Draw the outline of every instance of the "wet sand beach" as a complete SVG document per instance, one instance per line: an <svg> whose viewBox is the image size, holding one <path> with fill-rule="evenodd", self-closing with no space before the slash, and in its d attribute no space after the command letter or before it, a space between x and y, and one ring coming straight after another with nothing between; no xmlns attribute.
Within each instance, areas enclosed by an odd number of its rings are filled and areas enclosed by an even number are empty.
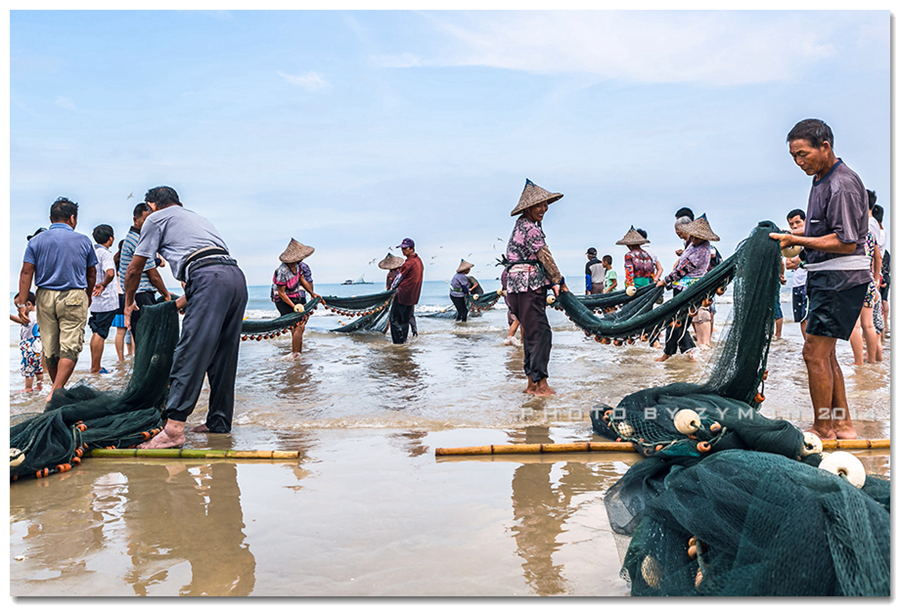
<svg viewBox="0 0 900 611"><path fill-rule="evenodd" d="M599 402L614 405L631 392L676 381L702 381L709 351L694 364L678 356L662 364L652 361L660 353L642 344L618 347L591 342L558 311L549 312L554 333L549 382L559 395L546 398L525 396L521 346L505 346L506 314L501 307L463 324L424 315L450 303L438 288L418 314L419 337L405 346L394 346L382 335L329 333L341 317L316 314L310 319L301 358L291 360L289 337L241 344L234 431L227 435L187 434L187 448L297 450L297 460L86 459L75 470L40 480L26 479L10 484L10 593L14 596L461 596L500 597L557 595L583 597L628 595L628 584L618 576L620 558L603 505L604 493L639 457L630 453L435 458L435 448L493 444L586 441L593 439L588 411ZM799 326L786 319L783 338L772 343L762 412L807 426L811 417ZM886 340L884 363L855 368L847 341L837 345L860 437L890 437L890 339ZM112 375L91 376L84 352L73 377L107 390L122 387L129 376L129 366L117 366L111 342L103 358ZM12 414L41 411L44 396L10 393ZM890 474L889 452L856 452L870 472ZM10 385L13 391L22 387L15 344L11 341ZM203 423L206 392L187 424ZM715 340L728 317L725 303L716 318Z"/></svg>

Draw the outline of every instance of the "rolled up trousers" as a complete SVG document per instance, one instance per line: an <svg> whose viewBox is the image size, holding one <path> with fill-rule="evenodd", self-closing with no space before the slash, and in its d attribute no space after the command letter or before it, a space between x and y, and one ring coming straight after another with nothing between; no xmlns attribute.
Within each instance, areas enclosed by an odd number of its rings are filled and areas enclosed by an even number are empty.
<svg viewBox="0 0 900 611"><path fill-rule="evenodd" d="M535 383L548 377L548 367L552 343L552 332L546 314L546 305L547 288L515 293L510 292L507 296L511 312L519 320L522 330L524 357L523 369L526 375Z"/></svg>

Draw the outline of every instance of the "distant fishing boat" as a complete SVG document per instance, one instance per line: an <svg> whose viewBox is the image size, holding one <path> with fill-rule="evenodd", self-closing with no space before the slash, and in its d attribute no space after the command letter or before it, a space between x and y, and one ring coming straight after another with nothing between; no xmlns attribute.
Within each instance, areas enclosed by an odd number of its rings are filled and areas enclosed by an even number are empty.
<svg viewBox="0 0 900 611"><path fill-rule="evenodd" d="M368 282L364 280L364 273L355 281L348 279L343 282L342 281L342 285L358 285L373 284L372 282Z"/></svg>

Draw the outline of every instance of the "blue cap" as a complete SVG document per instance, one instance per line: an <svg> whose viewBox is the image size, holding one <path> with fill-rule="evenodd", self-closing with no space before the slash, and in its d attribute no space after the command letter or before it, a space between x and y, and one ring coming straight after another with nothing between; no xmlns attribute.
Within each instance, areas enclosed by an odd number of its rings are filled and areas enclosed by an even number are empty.
<svg viewBox="0 0 900 611"><path fill-rule="evenodd" d="M415 248L415 244L413 240L410 238L404 238L400 245L399 244L398 248Z"/></svg>

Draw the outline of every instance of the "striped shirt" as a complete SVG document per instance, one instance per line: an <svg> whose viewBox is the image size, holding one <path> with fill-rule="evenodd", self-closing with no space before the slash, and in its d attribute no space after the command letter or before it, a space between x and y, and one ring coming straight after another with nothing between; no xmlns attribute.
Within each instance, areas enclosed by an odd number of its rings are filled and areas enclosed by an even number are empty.
<svg viewBox="0 0 900 611"><path fill-rule="evenodd" d="M139 240L140 232L133 227L129 231L124 241L120 257L118 272L120 288L124 294L125 289L124 284L126 272L133 257L135 249ZM157 290L152 285L146 272L156 267L155 258L148 258L140 277L140 282L136 292L138 293Z"/></svg>

